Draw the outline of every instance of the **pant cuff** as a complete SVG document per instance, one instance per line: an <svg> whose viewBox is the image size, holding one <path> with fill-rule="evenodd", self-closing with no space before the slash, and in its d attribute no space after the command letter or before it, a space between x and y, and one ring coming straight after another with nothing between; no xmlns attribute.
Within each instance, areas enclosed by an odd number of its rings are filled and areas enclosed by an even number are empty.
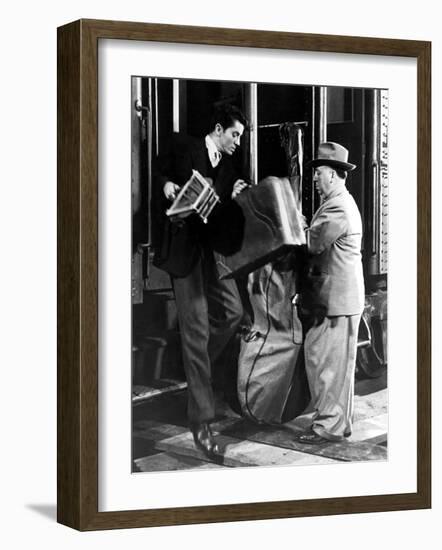
<svg viewBox="0 0 442 550"><path fill-rule="evenodd" d="M321 437L330 441L342 441L344 440L344 436L342 436L331 434L325 430L322 426L318 425L313 425L312 427L312 431Z"/></svg>

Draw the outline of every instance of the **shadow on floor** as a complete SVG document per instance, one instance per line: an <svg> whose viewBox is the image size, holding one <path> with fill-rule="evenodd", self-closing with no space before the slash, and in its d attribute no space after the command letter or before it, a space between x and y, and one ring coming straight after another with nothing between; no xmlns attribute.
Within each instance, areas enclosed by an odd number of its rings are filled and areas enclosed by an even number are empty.
<svg viewBox="0 0 442 550"><path fill-rule="evenodd" d="M25 506L26 508L35 512L46 518L51 520L56 521L57 517L57 508L55 504L26 504Z"/></svg>

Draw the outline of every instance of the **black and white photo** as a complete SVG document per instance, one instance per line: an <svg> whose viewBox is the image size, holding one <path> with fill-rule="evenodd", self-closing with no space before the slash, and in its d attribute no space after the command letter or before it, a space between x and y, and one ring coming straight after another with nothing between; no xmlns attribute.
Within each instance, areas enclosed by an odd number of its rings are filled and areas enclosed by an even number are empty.
<svg viewBox="0 0 442 550"><path fill-rule="evenodd" d="M280 465L305 465L388 460L387 334L389 93L387 89L165 78L146 75L131 78L132 261L132 472L143 472Z"/></svg>

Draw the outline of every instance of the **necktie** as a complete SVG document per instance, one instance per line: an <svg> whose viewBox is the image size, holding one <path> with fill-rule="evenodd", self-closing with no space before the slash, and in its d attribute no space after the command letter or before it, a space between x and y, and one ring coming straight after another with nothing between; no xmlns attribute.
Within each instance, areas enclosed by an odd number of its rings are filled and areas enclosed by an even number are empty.
<svg viewBox="0 0 442 550"><path fill-rule="evenodd" d="M219 151L215 151L213 157L213 159L212 166L215 167L218 165L221 159L221 154Z"/></svg>

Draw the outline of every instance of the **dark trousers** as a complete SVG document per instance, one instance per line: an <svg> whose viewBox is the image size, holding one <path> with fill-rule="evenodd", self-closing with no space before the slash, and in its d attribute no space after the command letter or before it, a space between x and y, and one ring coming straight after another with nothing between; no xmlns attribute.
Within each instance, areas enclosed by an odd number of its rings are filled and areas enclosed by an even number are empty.
<svg viewBox="0 0 442 550"><path fill-rule="evenodd" d="M231 340L242 318L242 306L236 283L233 279L219 280L217 265L218 260L223 261L221 257L209 250L203 250L197 263L187 276L173 279L173 285L176 301L178 318L181 336L183 361L188 387L188 417L191 424L212 421L215 415L215 408L212 384L212 367Z"/></svg>

